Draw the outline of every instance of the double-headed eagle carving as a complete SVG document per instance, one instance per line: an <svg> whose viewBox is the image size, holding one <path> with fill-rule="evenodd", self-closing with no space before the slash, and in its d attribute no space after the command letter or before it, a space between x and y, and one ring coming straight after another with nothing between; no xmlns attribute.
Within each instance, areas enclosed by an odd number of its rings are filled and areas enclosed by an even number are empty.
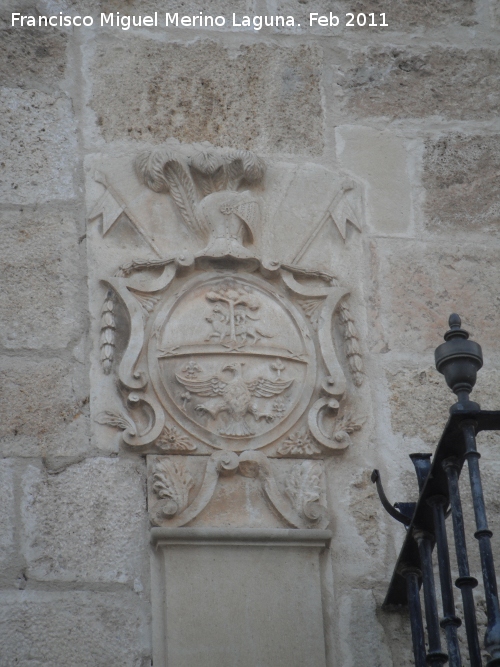
<svg viewBox="0 0 500 667"><path fill-rule="evenodd" d="M263 398L270 398L280 394L293 384L294 380L270 379L261 376L248 382L243 378L242 363L234 362L223 366L219 374L215 375L196 378L186 377L176 374L176 379L190 392L205 397L211 397L215 400L195 406L195 411L209 415L214 421L221 412L226 412L228 419L227 423L219 430L219 434L234 437L245 437L255 434L245 421L246 414L250 413L256 421L264 419L270 423L276 416L269 412L260 412L256 403L252 401L252 397ZM232 371L232 378L228 379L222 376L222 371Z"/></svg>

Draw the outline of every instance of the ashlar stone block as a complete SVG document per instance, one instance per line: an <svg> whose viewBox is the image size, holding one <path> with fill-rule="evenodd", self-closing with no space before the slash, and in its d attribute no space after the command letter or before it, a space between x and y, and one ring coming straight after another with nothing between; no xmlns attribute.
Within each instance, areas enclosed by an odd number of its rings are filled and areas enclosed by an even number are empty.
<svg viewBox="0 0 500 667"><path fill-rule="evenodd" d="M414 29L423 26L431 28L442 27L444 23L448 24L468 25L475 24L475 5L473 0L432 0L423 4L418 4L408 0L358 0L351 2L344 0L320 0L313 5L309 2L302 0L267 0L267 15L282 14L295 16L296 22L301 24L299 30L313 31L319 34L324 34L331 28L323 28L311 27L309 23L309 15L312 11L329 18L330 12L339 17L341 22L338 28L333 29L335 34L339 34L344 26L346 13L365 13L367 17L367 24L372 20L369 13L375 13L375 22L382 23L381 12L385 12L387 27L370 27L367 34L382 31Z"/></svg>
<svg viewBox="0 0 500 667"><path fill-rule="evenodd" d="M40 456L44 457L81 455L89 449L88 422L88 380L84 367L79 364L69 364L57 358L36 361L13 357L2 357L0 361L0 424L0 446L3 456Z"/></svg>
<svg viewBox="0 0 500 667"><path fill-rule="evenodd" d="M500 92L496 83L499 61L498 51L486 49L468 49L434 47L424 51L403 47L381 48L377 47L355 52L351 66L344 74L344 78L340 84L345 92L347 112L355 112L361 117L384 116L406 118L420 118L436 115L448 119L475 120L487 120L495 117L500 98Z"/></svg>
<svg viewBox="0 0 500 667"><path fill-rule="evenodd" d="M1 88L0 93L0 152L2 156L0 163L0 201L4 203L21 204L44 202L52 200L70 199L74 197L73 174L76 164L76 126L72 111L71 101L62 94L10 88Z"/></svg>
<svg viewBox="0 0 500 667"><path fill-rule="evenodd" d="M481 244L440 245L415 242L408 246L401 242L386 242L380 255L381 269L380 284L384 284L384 294L385 329L388 333L390 349L408 353L415 352L431 355L447 328L447 318L454 311L461 315L464 328L480 341L484 351L497 350L498 332L496 316L499 276L497 257L498 251L492 243L487 247Z"/></svg>
<svg viewBox="0 0 500 667"><path fill-rule="evenodd" d="M431 0L424 3L416 3L411 0L358 0L349 3L344 1L343 8L344 12L361 13L376 13L376 21L381 22L379 13L384 11L389 28L381 28L386 31L395 29L405 31L423 26L430 28L442 29L445 25L456 24L467 26L475 24L475 17L476 5L474 0Z"/></svg>
<svg viewBox="0 0 500 667"><path fill-rule="evenodd" d="M368 224L378 232L399 234L407 231L411 223L411 189L408 168L409 157L403 140L395 134L386 131L381 132L369 127L347 125L336 128L337 153L342 165L368 183L367 196Z"/></svg>
<svg viewBox="0 0 500 667"><path fill-rule="evenodd" d="M34 28L20 27L2 30L0 37L2 44L2 48L0 52L0 85L12 88L33 88L47 92L51 91L64 76L66 65L66 51L68 39L68 35L50 28ZM16 7L11 10L23 13L22 8Z"/></svg>
<svg viewBox="0 0 500 667"><path fill-rule="evenodd" d="M283 48L261 44L242 46L233 53L211 41L200 41L186 45L141 39L128 39L127 43L105 41L98 45L93 67L94 84L91 104L106 140L126 138L161 141L173 135L183 141L209 141L240 148L269 150L308 154L316 154L322 151L322 110L320 86L320 52L312 47Z"/></svg>
<svg viewBox="0 0 500 667"><path fill-rule="evenodd" d="M163 25L165 11L171 14L178 12L179 16L198 16L200 12L212 16L222 15L228 19L236 12L251 14L254 10L253 0L173 0L164 6L160 6L153 0L130 0L125 7L121 0L54 0L52 7L56 5L62 10L69 8L80 13L85 12L97 17L102 12L107 14L119 12L121 16L134 15L153 15L156 10L159 15L159 25ZM17 4L13 11L19 11ZM227 30L227 24L223 30ZM215 31L221 28L214 28Z"/></svg>
<svg viewBox="0 0 500 667"><path fill-rule="evenodd" d="M20 593L3 592L0 608L0 630L2 638L1 664L6 667L17 665L65 667L95 667L100 664L109 667L144 667L151 664L147 625L147 611L133 592L128 594L87 592L77 591L57 592L24 591Z"/></svg>
<svg viewBox="0 0 500 667"><path fill-rule="evenodd" d="M69 213L40 213L36 210L25 213L11 210L0 213L0 244L3 249L4 257L0 271L2 290L0 294L0 344L7 349L65 348L78 333L81 309L79 305L80 284L78 236L75 221Z"/></svg>
<svg viewBox="0 0 500 667"><path fill-rule="evenodd" d="M420 438L433 452L448 418L448 409L456 401L456 397L447 386L443 377L433 366L400 368L386 373L390 392L391 421L394 432L408 438ZM472 398L486 410L500 410L499 372L495 370L484 368L479 371L476 385L473 391ZM499 436L492 431L480 435L488 449L498 440ZM478 331L477 339L482 338Z"/></svg>
<svg viewBox="0 0 500 667"><path fill-rule="evenodd" d="M423 182L427 193L426 205L427 227L430 231L445 232L454 231L474 231L486 234L498 234L500 229L500 196L497 185L500 172L500 135L475 135L471 136L455 133L442 135L438 140L427 139L425 146Z"/></svg>
<svg viewBox="0 0 500 667"><path fill-rule="evenodd" d="M139 460L121 460L97 457L71 466L54 476L32 465L28 466L24 475L22 509L24 537L24 553L27 563L27 576L38 580L94 582L113 582L126 584L132 588L137 580L142 588L147 586L145 569L147 561L148 541L143 462Z"/></svg>
<svg viewBox="0 0 500 667"><path fill-rule="evenodd" d="M454 401L454 396L447 387L442 376L432 367L412 368L399 369L393 372L387 371L387 376L390 392L391 422L394 432L408 438L419 438L431 448L435 447L442 432L448 416L448 409Z"/></svg>

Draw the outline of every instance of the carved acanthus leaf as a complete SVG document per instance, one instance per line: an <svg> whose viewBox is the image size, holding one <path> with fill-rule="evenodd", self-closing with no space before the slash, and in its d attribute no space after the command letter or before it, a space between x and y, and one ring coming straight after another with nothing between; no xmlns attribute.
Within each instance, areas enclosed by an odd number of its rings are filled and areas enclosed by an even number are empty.
<svg viewBox="0 0 500 667"><path fill-rule="evenodd" d="M166 425L156 443L157 447L163 451L174 452L195 451L197 447L187 436L183 434L175 427Z"/></svg>
<svg viewBox="0 0 500 667"><path fill-rule="evenodd" d="M173 516L183 511L188 506L189 492L194 485L194 480L187 470L184 462L171 460L173 459L166 457L157 461L153 475L153 490L159 498L166 501L162 506L162 513L166 516Z"/></svg>
<svg viewBox="0 0 500 667"><path fill-rule="evenodd" d="M306 430L298 431L292 434L282 442L278 448L277 453L283 456L310 456L321 453L320 449L308 434Z"/></svg>
<svg viewBox="0 0 500 667"><path fill-rule="evenodd" d="M105 425L123 430L128 430L132 435L136 435L136 428L134 422L123 413L110 410L107 410L98 414L95 421L101 425Z"/></svg>
<svg viewBox="0 0 500 667"><path fill-rule="evenodd" d="M349 436L353 433L361 429L366 419L355 418L351 413L347 412L338 418L335 424L333 438L339 442L345 439L346 436Z"/></svg>
<svg viewBox="0 0 500 667"><path fill-rule="evenodd" d="M304 461L295 465L292 469L286 481L285 487L285 491L297 513L313 522L317 521L324 515L325 507L320 503L323 487L322 481L323 473L322 468L320 463L316 461Z"/></svg>

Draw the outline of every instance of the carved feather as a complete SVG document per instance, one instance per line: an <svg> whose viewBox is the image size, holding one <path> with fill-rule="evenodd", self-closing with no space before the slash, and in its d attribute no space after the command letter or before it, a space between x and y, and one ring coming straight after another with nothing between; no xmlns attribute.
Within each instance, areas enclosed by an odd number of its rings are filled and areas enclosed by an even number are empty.
<svg viewBox="0 0 500 667"><path fill-rule="evenodd" d="M228 155L228 162L225 169L229 183L229 189L237 189L243 180L248 184L256 184L263 178L265 171L265 165L263 160L250 151L240 150L233 150Z"/></svg>
<svg viewBox="0 0 500 667"><path fill-rule="evenodd" d="M224 390L227 386L227 383L226 383L216 376L205 378L193 379L180 376L177 373L175 378L191 392L203 396L211 397L222 395Z"/></svg>
<svg viewBox="0 0 500 667"><path fill-rule="evenodd" d="M196 203L196 198L194 186L191 175L180 161L173 159L164 164L163 171L170 190L171 195L175 202L182 216L185 225L195 235L203 239L206 237L208 231L205 224L197 217L194 207Z"/></svg>
<svg viewBox="0 0 500 667"><path fill-rule="evenodd" d="M140 181L155 192L169 192L169 186L165 178L163 167L164 168L165 163L175 158L170 150L160 148L152 151L143 151L137 155L134 163L135 169Z"/></svg>
<svg viewBox="0 0 500 667"><path fill-rule="evenodd" d="M250 151L242 150L238 150L236 153L236 157L241 160L243 168L243 177L248 184L257 183L263 178L265 171L265 165L262 159Z"/></svg>
<svg viewBox="0 0 500 667"><path fill-rule="evenodd" d="M226 189L228 181L224 165L221 165L213 174L206 174L192 166L192 170L195 175L203 196Z"/></svg>
<svg viewBox="0 0 500 667"><path fill-rule="evenodd" d="M270 380L264 377L260 377L252 381L246 383L247 386L251 394L258 397L268 398L281 393L290 386L295 380L293 379L287 381L283 380Z"/></svg>

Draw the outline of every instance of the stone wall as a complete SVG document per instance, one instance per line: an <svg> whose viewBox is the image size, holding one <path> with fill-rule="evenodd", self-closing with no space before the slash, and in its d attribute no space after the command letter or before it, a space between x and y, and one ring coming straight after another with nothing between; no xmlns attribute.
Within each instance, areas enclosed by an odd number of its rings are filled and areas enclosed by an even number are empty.
<svg viewBox="0 0 500 667"><path fill-rule="evenodd" d="M479 375L476 397L484 409L500 409L498 332L500 195L499 49L500 5L494 0L373 1L249 0L157 3L152 0L18 0L7 0L0 13L0 235L2 251L0 305L0 507L0 666L147 667L151 664L151 610L145 457L104 446L91 432L89 402L90 319L87 274L87 210L84 197L89 155L130 153L165 142L166 138L248 149L267 159L303 165L309 163L349 172L364 188L364 220L357 290L367 389L368 421L346 452L327 461L328 491L334 519L331 558L333 581L328 605L331 667L412 665L409 623L405 613L385 613L381 605L405 531L383 513L369 478L372 467L380 468L391 500L415 500L417 489L408 453L433 451L453 397L433 367L433 349L441 340L450 312L460 312L464 325L483 346L486 367ZM142 28L125 31L107 26L69 30L10 27L10 11L36 15L78 12L98 16L100 11L142 14L156 10L186 13L293 14L302 26L288 29ZM385 11L389 28L305 28L307 11ZM498 504L499 438L482 438L482 459L498 562L500 566Z"/></svg>

